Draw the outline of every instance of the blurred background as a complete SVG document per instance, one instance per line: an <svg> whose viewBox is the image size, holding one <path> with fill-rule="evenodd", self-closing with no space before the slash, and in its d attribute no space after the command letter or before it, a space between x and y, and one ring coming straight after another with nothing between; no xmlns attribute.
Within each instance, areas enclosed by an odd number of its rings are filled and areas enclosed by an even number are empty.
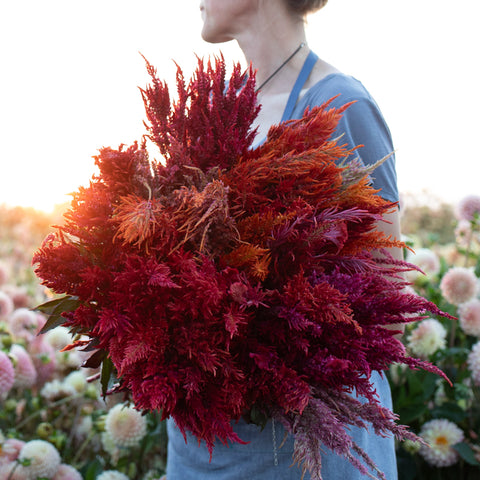
<svg viewBox="0 0 480 480"><path fill-rule="evenodd" d="M128 144L144 135L144 110L138 89L148 82L142 54L157 67L160 77L173 83L176 61L189 76L196 63L195 55L204 56L222 51L230 64L244 60L236 44L208 45L200 39L201 23L198 0L138 0L134 2L121 0L18 0L0 5L0 51L2 70L0 81L0 204L30 206L48 212L70 200L68 194L87 182L95 171L92 157L101 147ZM377 100L391 129L396 150L400 189L406 201L432 205L444 202L454 205L464 194L478 192L478 152L474 145L477 132L480 97L476 95L478 62L476 52L480 43L480 32L477 27L480 5L476 0L460 0L454 3L443 0L406 0L399 2L388 0L331 0L324 9L308 20L309 44L321 57L362 81Z"/></svg>

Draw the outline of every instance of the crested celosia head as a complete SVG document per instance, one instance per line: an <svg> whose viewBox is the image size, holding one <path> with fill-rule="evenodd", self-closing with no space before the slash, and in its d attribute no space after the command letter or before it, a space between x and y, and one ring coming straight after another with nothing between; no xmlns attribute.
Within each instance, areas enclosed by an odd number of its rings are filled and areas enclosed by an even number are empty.
<svg viewBox="0 0 480 480"><path fill-rule="evenodd" d="M13 386L15 381L15 372L14 367L10 359L7 354L0 350L0 398L5 397Z"/></svg>
<svg viewBox="0 0 480 480"><path fill-rule="evenodd" d="M480 342L477 342L472 348L468 356L467 361L468 367L471 373L472 380L475 385L480 385Z"/></svg>
<svg viewBox="0 0 480 480"><path fill-rule="evenodd" d="M455 444L460 443L464 438L463 431L454 423L445 419L436 419L428 422L423 425L420 432L420 436L429 445L421 445L419 453L430 465L437 467L447 467L455 464L458 460L459 456L456 450L452 448Z"/></svg>
<svg viewBox="0 0 480 480"><path fill-rule="evenodd" d="M37 373L33 362L28 352L21 345L13 344L10 350L10 354L14 361L15 375L15 379L14 386L20 388L30 388L35 385L37 378Z"/></svg>
<svg viewBox="0 0 480 480"><path fill-rule="evenodd" d="M473 299L460 305L458 310L459 320L460 325L462 329L466 334L471 336L480 337L480 301L477 297Z"/></svg>
<svg viewBox="0 0 480 480"><path fill-rule="evenodd" d="M421 321L415 329L410 334L407 345L414 355L418 356L421 358L426 358L438 350L444 348L446 345L446 330L438 320L430 318Z"/></svg>
<svg viewBox="0 0 480 480"><path fill-rule="evenodd" d="M430 249L426 248L420 248L415 251L415 253L408 251L406 261L415 265L421 269L426 275L430 276L438 274L440 270L440 261L438 256L435 252ZM406 273L407 277L410 281L414 281L421 273L416 270L410 270Z"/></svg>
<svg viewBox="0 0 480 480"><path fill-rule="evenodd" d="M441 293L447 301L454 305L459 305L466 302L471 299L476 295L478 288L477 278L472 270L464 267L452 267L446 272L441 281L440 286Z"/></svg>
<svg viewBox="0 0 480 480"><path fill-rule="evenodd" d="M52 478L52 480L83 480L82 476L78 470L71 466L66 464L61 464L58 468L55 474Z"/></svg>
<svg viewBox="0 0 480 480"><path fill-rule="evenodd" d="M108 411L105 421L105 428L110 437L118 447L132 447L138 445L145 435L147 430L147 425L146 418L138 411L133 408L122 404L118 404Z"/></svg>
<svg viewBox="0 0 480 480"><path fill-rule="evenodd" d="M9 295L3 291L0 291L0 320L7 318L13 311L14 309L14 305L13 301Z"/></svg>
<svg viewBox="0 0 480 480"><path fill-rule="evenodd" d="M100 173L73 195L72 205L56 232L48 236L34 257L37 274L51 291L67 295L54 302L55 313L62 312L63 322L74 334L86 334L92 356L89 366L111 360L118 382L116 390L128 392L138 410L157 411L173 418L182 432L189 431L212 450L215 442L241 442L231 424L252 409L277 410L285 416L320 413L317 425L329 414L331 422L322 429L329 447L352 460L354 450L344 419L375 424L375 430L405 436L393 417L375 403L375 393L369 379L372 371L384 371L393 361L439 373L431 364L407 357L404 347L385 326L423 317L425 310L440 315L438 308L419 296L405 293L398 276L407 266L376 254L391 248L403 248L403 242L388 237L376 227L382 216L398 207L376 195L367 176L374 170L349 160L355 153L333 136L348 105L336 109L328 102L298 119L272 128L261 147L249 149L256 131L251 125L258 112L253 73L243 75L238 65L227 85L223 60L217 60L217 68L200 66L188 87L179 71L175 103L171 104L166 84L153 77L153 86L142 91L150 123L149 138L159 147L165 162L150 161L144 144L116 150L104 148L95 159ZM119 406L107 415L105 436L124 450L140 441L147 430L140 414ZM303 435L298 463L307 462L318 476L318 450L312 451L309 436ZM346 398L353 389L370 401L364 408ZM336 404L326 398L341 392L346 394ZM308 415L301 419L306 430L312 423ZM309 410L322 392L327 397ZM300 423L294 417L289 428ZM102 378L105 389L109 378Z"/></svg>
<svg viewBox="0 0 480 480"><path fill-rule="evenodd" d="M458 204L456 210L456 216L458 220L465 220L470 221L480 218L480 196L476 195L468 195L461 200Z"/></svg>
<svg viewBox="0 0 480 480"><path fill-rule="evenodd" d="M18 457L19 461L29 460L29 465L19 465L18 470L19 475L23 476L27 480L36 480L39 478L43 478L52 479L61 463L60 454L52 444L46 441L40 440L33 440L26 443L21 450Z"/></svg>
<svg viewBox="0 0 480 480"><path fill-rule="evenodd" d="M118 471L114 470L108 470L101 473L98 477L97 475L96 480L129 480L127 476L124 474Z"/></svg>

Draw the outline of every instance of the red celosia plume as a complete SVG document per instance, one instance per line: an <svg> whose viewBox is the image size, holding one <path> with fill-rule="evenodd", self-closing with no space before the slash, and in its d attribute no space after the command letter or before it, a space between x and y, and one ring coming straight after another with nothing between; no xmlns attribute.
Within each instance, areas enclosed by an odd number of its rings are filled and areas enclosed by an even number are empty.
<svg viewBox="0 0 480 480"><path fill-rule="evenodd" d="M355 153L331 137L345 108L337 110L327 104L307 112L303 118L272 128L264 145L250 150L255 133L251 125L258 112L252 72L246 75L236 66L227 85L225 81L225 64L221 58L214 65L201 63L188 86L178 69L176 101L172 102L166 85L158 79L152 66L147 64L153 83L142 91L148 118L148 137L159 149L165 162L149 160L145 144L102 150L96 158L99 171L88 186L75 193L63 226L47 238L34 257L37 274L51 290L67 296L40 308L52 314L46 329L62 323L90 339L89 348L94 351L88 365L103 363L106 380L111 367L119 379L116 389L128 393L139 410L161 410L164 417L173 416L181 431L190 431L212 449L216 441L241 441L232 429L232 421L243 417L274 416L296 436L295 459L316 478L321 478L320 443L344 455L363 472L374 467L352 443L346 425L372 423L376 431L409 438L413 436L395 424L395 416L379 406L369 381L372 370L384 370L394 361L435 371L432 366L408 356L386 325L409 322L421 317L426 310L441 314L432 303L403 291L405 284L398 274L409 266L378 255L383 249L402 245L375 229L382 216L397 206L381 199L368 184L368 170L351 160ZM370 401L365 406L348 394L355 390Z"/></svg>

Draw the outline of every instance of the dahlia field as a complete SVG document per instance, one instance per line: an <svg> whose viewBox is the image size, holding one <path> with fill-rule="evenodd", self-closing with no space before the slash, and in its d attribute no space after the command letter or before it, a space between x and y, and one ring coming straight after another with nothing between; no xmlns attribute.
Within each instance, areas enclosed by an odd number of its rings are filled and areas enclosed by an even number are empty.
<svg viewBox="0 0 480 480"><path fill-rule="evenodd" d="M33 480L44 479L67 480L126 480L130 479L149 480L159 479L164 472L166 453L166 432L158 414L143 415L117 395L110 396L104 401L101 395L100 372L94 369L80 368L88 353L75 350L61 351L74 340L65 327L59 327L42 336L37 334L47 320L44 315L34 310L35 306L52 298L52 293L41 286L32 271L31 262L33 253L48 232L50 225L62 221L59 215L46 216L38 212L17 208L0 207L0 480Z"/></svg>
<svg viewBox="0 0 480 480"><path fill-rule="evenodd" d="M102 399L98 371L80 367L87 353L74 350L60 351L74 340L65 328L58 327L43 335L36 335L47 319L32 307L52 298L52 293L39 285L31 266L32 254L49 230L49 225L61 222L61 215L45 216L33 211L0 207L0 479L83 479L88 480L159 479L164 473L167 439L163 424L155 414L142 415L117 395ZM430 361L442 369L453 383L451 387L437 375L419 370L414 371L393 365L388 373L393 393L395 410L401 421L426 441L426 446L406 441L398 444L399 480L478 479L480 474L480 309L479 287L480 267L480 197L468 196L456 206L455 219L450 225L450 232L441 232L441 236L455 238L454 242L441 244L438 232L413 230L408 205L404 217L405 242L416 252L405 251L407 261L419 266L424 273L408 272L413 291L432 301L459 319L430 318L408 325L403 341L411 354Z"/></svg>
<svg viewBox="0 0 480 480"><path fill-rule="evenodd" d="M464 198L455 208L449 232L454 240L446 245L438 242L439 234L410 229L406 242L415 250L406 252L406 260L415 264L424 272L406 272L412 289L458 319L430 318L408 325L403 340L410 354L430 361L443 370L452 383L451 387L436 376L424 371L412 371L393 364L389 372L395 411L400 417L400 422L407 425L425 441L426 445L407 441L398 445L399 480L430 479L480 479L480 300L479 296L480 278L480 197L471 195Z"/></svg>

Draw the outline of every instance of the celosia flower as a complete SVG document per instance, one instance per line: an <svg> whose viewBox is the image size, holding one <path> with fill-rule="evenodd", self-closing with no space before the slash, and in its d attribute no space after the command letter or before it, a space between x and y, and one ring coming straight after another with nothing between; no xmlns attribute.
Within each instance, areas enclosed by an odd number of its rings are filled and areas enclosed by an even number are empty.
<svg viewBox="0 0 480 480"><path fill-rule="evenodd" d="M454 305L459 305L466 302L475 296L478 288L477 279L472 270L461 267L452 267L446 272L441 281L440 286L441 293L447 301Z"/></svg>
<svg viewBox="0 0 480 480"><path fill-rule="evenodd" d="M409 322L428 311L440 315L438 308L417 295L403 293L402 282L394 281L407 265L376 257L376 252L404 245L375 229L380 217L397 207L379 197L369 185L368 175L375 168L345 161L355 153L333 137L346 106L336 109L327 103L295 121L273 127L261 147L250 149L255 134L251 124L258 112L253 74L244 75L236 68L226 88L224 63L219 59L216 68L199 66L194 81L187 84L178 72L178 101L172 104L165 84L155 77L152 86L142 91L150 124L149 137L159 148L166 162L149 161L145 146L102 150L95 160L100 173L73 195L72 206L56 233L48 236L33 259L45 286L67 296L53 303L72 332L89 335L93 366L105 359L112 362L119 382L118 390L128 392L137 409L160 410L165 417L172 416L182 432L188 430L212 450L216 441L241 442L231 424L257 405L283 422L296 437L296 460L319 478L317 441L347 457L362 471L366 469L354 455L361 448L353 444L345 420L355 424L372 423L376 431L408 439L408 432L395 424L395 416L375 402L375 393L369 379L372 371L386 369L393 362L440 372L425 362L407 356L404 348L383 325ZM146 430L137 418L129 428L114 419L114 411L108 420L105 435L124 447L138 442ZM370 402L357 403L345 392L355 390ZM359 454L367 466L374 467L367 455Z"/></svg>
<svg viewBox="0 0 480 480"><path fill-rule="evenodd" d="M52 480L83 480L82 475L73 467L69 465L65 464L61 464L58 468L55 474L52 478Z"/></svg>
<svg viewBox="0 0 480 480"><path fill-rule="evenodd" d="M107 470L102 473L98 476L97 476L96 480L129 480L127 476L124 474L118 471L114 470Z"/></svg>
<svg viewBox="0 0 480 480"><path fill-rule="evenodd" d="M438 320L434 319L426 319L421 321L409 336L407 344L413 354L418 356L421 358L426 358L438 350L444 348L446 345L446 330Z"/></svg>
<svg viewBox="0 0 480 480"><path fill-rule="evenodd" d="M456 211L456 216L458 220L464 220L471 221L480 216L480 196L474 195L470 195L465 197L461 200L457 206Z"/></svg>
<svg viewBox="0 0 480 480"><path fill-rule="evenodd" d="M120 447L132 447L138 445L145 435L147 430L146 418L138 411L128 406L122 404L118 404L108 411L105 422L105 429L115 444Z"/></svg>
<svg viewBox="0 0 480 480"><path fill-rule="evenodd" d="M52 479L61 463L61 459L58 451L51 443L41 440L32 440L24 445L18 457L19 461L29 460L29 465L19 465L18 470L19 476L23 476L27 480L37 480L39 477Z"/></svg>
<svg viewBox="0 0 480 480"><path fill-rule="evenodd" d="M14 308L14 304L10 296L6 293L2 291L0 291L0 319L3 319L7 317L13 312Z"/></svg>
<svg viewBox="0 0 480 480"><path fill-rule="evenodd" d="M459 318L459 322L462 329L466 334L471 336L480 337L480 299L475 298L465 303L461 304L458 310Z"/></svg>
<svg viewBox="0 0 480 480"><path fill-rule="evenodd" d="M0 350L0 399L5 397L13 386L15 381L15 372L14 367L10 359L7 354Z"/></svg>
<svg viewBox="0 0 480 480"><path fill-rule="evenodd" d="M35 367L31 358L27 351L21 346L17 344L13 344L10 350L10 356L14 359L15 377L14 386L20 388L30 388L36 383L37 377L37 373Z"/></svg>
<svg viewBox="0 0 480 480"><path fill-rule="evenodd" d="M480 385L480 342L477 342L472 348L472 349L468 356L467 361L468 366L471 373L472 379L475 385Z"/></svg>
<svg viewBox="0 0 480 480"><path fill-rule="evenodd" d="M406 261L415 265L421 269L427 276L432 276L438 274L440 270L440 262L438 256L435 252L430 249L424 248L420 248L413 253L409 250L406 259ZM416 270L410 270L406 273L407 277L410 281L414 281L421 273Z"/></svg>
<svg viewBox="0 0 480 480"><path fill-rule="evenodd" d="M453 465L458 461L459 455L452 447L456 444L462 442L464 438L463 431L454 423L445 419L435 419L424 424L421 429L420 435L428 445L422 445L419 452L430 465L437 467L447 467Z"/></svg>

